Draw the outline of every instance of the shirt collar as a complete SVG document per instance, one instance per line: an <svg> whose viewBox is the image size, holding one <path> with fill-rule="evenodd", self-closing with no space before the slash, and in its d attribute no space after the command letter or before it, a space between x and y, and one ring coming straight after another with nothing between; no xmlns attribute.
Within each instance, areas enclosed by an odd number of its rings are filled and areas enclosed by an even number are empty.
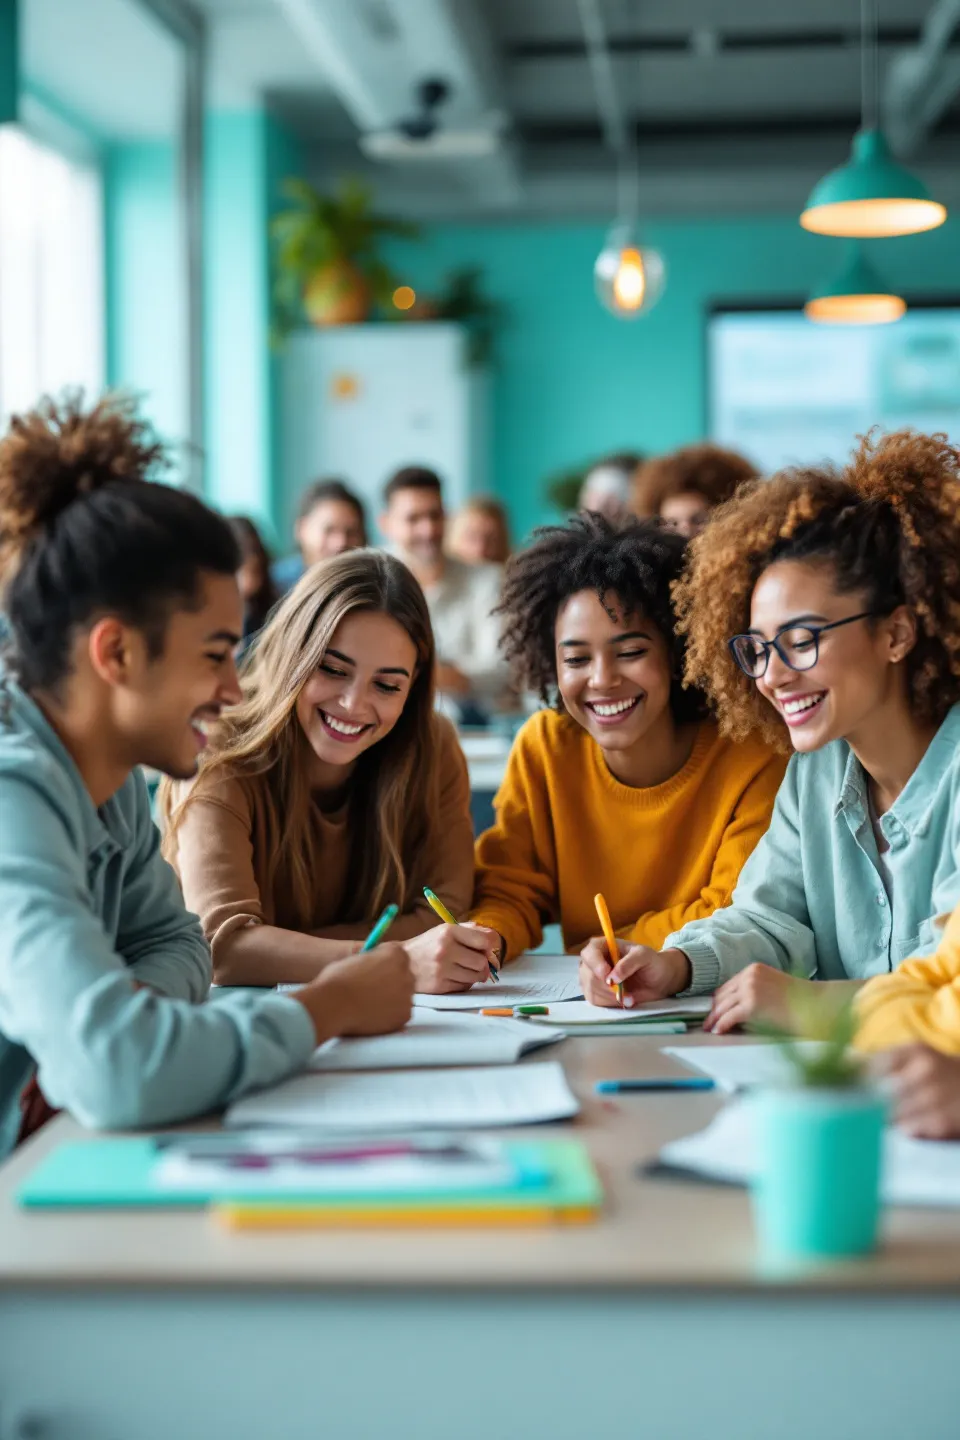
<svg viewBox="0 0 960 1440"><path fill-rule="evenodd" d="M16 729L29 731L60 768L64 780L75 796L82 825L86 854L91 855L102 849L124 849L132 843L132 832L116 795L107 800L98 812L72 757L40 708L9 674L0 669L0 722L10 725L11 715Z"/></svg>
<svg viewBox="0 0 960 1440"><path fill-rule="evenodd" d="M899 826L912 837L922 836L928 830L931 811L936 802L939 780L951 762L960 744L960 705L954 705L938 729L919 764L895 802L879 821L884 833ZM865 772L848 745L848 754L839 797L833 810L836 817L848 810L858 812L857 819L863 819L869 814Z"/></svg>

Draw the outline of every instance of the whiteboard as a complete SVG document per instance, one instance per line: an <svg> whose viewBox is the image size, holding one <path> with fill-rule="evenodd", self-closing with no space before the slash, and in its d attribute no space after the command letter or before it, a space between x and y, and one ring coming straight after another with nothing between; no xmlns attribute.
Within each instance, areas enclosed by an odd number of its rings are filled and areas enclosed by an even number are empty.
<svg viewBox="0 0 960 1440"><path fill-rule="evenodd" d="M875 425L887 431L908 427L927 432L944 430L956 444L960 441L960 307L915 308L891 325L838 327L813 324L798 310L720 311L708 320L709 432L713 440L744 452L766 474L788 465L846 460L860 435Z"/></svg>

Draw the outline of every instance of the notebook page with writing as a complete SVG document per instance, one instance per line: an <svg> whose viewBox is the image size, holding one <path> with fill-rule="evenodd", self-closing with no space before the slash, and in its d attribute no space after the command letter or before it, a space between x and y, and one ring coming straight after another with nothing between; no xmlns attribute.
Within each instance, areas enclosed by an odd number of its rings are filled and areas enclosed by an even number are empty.
<svg viewBox="0 0 960 1440"><path fill-rule="evenodd" d="M545 1031L522 1021L506 1018L484 1017L469 1013L452 1013L416 1007L408 1024L398 1033L380 1036L332 1039L316 1050L309 1066L311 1070L324 1072L482 1065L515 1063L524 1054L563 1038L562 1032Z"/></svg>
<svg viewBox="0 0 960 1440"><path fill-rule="evenodd" d="M960 1143L915 1140L889 1128L884 1137L882 1193L886 1204L960 1208ZM659 1159L664 1164L715 1180L735 1184L748 1184L757 1172L759 1160L753 1122L754 1108L749 1096L729 1102L704 1130L668 1144L660 1151Z"/></svg>
<svg viewBox="0 0 960 1440"><path fill-rule="evenodd" d="M562 1066L555 1062L519 1066L304 1075L244 1098L230 1106L225 1116L226 1126L263 1125L314 1126L323 1130L357 1133L495 1127L505 1125L521 1125L568 1118L578 1113L579 1106L567 1083Z"/></svg>
<svg viewBox="0 0 960 1440"><path fill-rule="evenodd" d="M630 1025L660 1019L668 1020L675 1017L701 1018L707 1015L712 1005L711 997L691 997L685 1000L674 997L668 1000L645 1002L628 1009L596 1006L585 1000L569 1000L551 1004L549 1016L536 1016L537 1024L575 1029L581 1025Z"/></svg>
<svg viewBox="0 0 960 1440"><path fill-rule="evenodd" d="M488 982L476 985L467 991L450 994L417 994L414 998L415 1005L438 1010L474 1010L487 1007L507 1007L521 1004L557 1002L580 997L582 992L579 976L579 962L576 956L525 955L504 967L499 984Z"/></svg>

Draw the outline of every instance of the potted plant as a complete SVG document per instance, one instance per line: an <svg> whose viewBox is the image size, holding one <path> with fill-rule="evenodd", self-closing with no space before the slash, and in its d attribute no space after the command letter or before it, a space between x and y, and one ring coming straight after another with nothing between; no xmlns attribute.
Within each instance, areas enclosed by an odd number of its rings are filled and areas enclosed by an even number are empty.
<svg viewBox="0 0 960 1440"><path fill-rule="evenodd" d="M419 232L413 224L372 211L370 190L358 180L344 180L334 195L323 195L305 180L291 178L284 181L283 192L291 202L290 207L276 215L270 225L275 247L276 280L275 295L280 327L288 329L298 318L301 306L313 323L322 326L359 323L367 319L374 304L387 305L398 280L379 255L379 246L387 237L414 238Z"/></svg>
<svg viewBox="0 0 960 1440"><path fill-rule="evenodd" d="M757 1027L780 1046L794 1083L758 1093L754 1099L759 1162L753 1188L753 1204L761 1251L768 1260L791 1261L859 1255L875 1249L878 1231L882 1146L886 1107L881 1095L867 1083L860 1061L850 1049L856 1023L852 999L839 1006L827 990L812 986L802 988L793 1002L790 1028Z"/></svg>

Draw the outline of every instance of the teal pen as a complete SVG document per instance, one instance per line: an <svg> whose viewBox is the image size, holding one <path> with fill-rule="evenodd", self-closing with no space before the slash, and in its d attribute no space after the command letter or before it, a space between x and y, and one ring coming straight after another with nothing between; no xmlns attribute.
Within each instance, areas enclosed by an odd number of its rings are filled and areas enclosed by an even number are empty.
<svg viewBox="0 0 960 1440"><path fill-rule="evenodd" d="M600 1094L611 1094L637 1092L683 1091L708 1091L715 1088L715 1082L707 1077L663 1077L655 1078L612 1080L603 1080L596 1083L596 1092Z"/></svg>
<svg viewBox="0 0 960 1440"><path fill-rule="evenodd" d="M399 905L391 904L385 908L361 947L361 953L367 952L379 944L399 912Z"/></svg>

